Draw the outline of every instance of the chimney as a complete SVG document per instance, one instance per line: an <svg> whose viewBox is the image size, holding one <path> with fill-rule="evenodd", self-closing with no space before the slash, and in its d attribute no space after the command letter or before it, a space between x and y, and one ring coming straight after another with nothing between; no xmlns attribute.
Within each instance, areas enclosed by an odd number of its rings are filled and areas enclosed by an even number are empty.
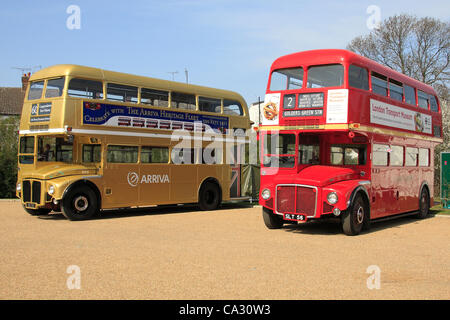
<svg viewBox="0 0 450 320"><path fill-rule="evenodd" d="M30 72L27 74L23 74L22 79L21 77L22 83L22 91L25 91L27 88L30 76L31 75Z"/></svg>

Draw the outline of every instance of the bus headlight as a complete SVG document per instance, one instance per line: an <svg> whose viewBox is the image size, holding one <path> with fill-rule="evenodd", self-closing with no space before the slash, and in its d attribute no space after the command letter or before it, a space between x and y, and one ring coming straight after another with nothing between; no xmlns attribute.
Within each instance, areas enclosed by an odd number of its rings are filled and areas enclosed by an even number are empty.
<svg viewBox="0 0 450 320"><path fill-rule="evenodd" d="M261 192L261 196L264 200L268 200L270 198L271 194L269 189L265 189Z"/></svg>
<svg viewBox="0 0 450 320"><path fill-rule="evenodd" d="M337 192L330 192L327 196L327 202L331 205L333 205L337 203L338 201L338 197L336 193Z"/></svg>
<svg viewBox="0 0 450 320"><path fill-rule="evenodd" d="M19 182L16 187L16 191L19 192L21 191L21 185Z"/></svg>
<svg viewBox="0 0 450 320"><path fill-rule="evenodd" d="M48 189L48 193L49 195L53 195L55 191L55 187L52 185L50 185Z"/></svg>

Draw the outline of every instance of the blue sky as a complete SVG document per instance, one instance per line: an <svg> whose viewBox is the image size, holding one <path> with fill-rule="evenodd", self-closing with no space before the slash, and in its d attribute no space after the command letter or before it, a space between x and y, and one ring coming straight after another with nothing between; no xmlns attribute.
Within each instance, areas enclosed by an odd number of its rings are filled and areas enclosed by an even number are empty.
<svg viewBox="0 0 450 320"><path fill-rule="evenodd" d="M0 31L2 42L0 53L0 86L20 86L21 72L12 67L43 67L63 63L77 64L171 80L173 76L168 72L179 71L174 76L176 81L185 81L184 69L188 70L190 83L236 91L243 95L248 104L257 101L259 95L263 99L270 65L278 56L305 50L324 48L344 48L354 37L371 32L366 24L371 14L366 12L369 5L376 5L380 9L381 19L400 13L410 13L420 17L429 16L448 21L450 17L450 4L449 0L405 1L344 1L257 0L253 1L237 0L93 1L51 1L47 0L33 1L16 0L3 2L0 8ZM70 15L66 11L71 4L79 6L81 13L80 29L69 30L65 23Z"/></svg>

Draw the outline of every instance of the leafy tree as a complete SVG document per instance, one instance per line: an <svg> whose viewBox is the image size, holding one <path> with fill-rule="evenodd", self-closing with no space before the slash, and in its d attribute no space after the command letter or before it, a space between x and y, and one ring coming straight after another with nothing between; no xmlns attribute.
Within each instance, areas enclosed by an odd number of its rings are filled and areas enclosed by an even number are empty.
<svg viewBox="0 0 450 320"><path fill-rule="evenodd" d="M450 24L431 17L418 18L412 15L402 14L390 17L381 22L380 26L366 35L356 37L348 44L347 49L369 58L404 74L434 87L438 94L440 99L443 117L443 135L444 142L435 149L435 186L439 186L440 180L440 151L450 150L450 140L449 131L450 127L449 92L450 70ZM434 188L438 192L439 188Z"/></svg>
<svg viewBox="0 0 450 320"><path fill-rule="evenodd" d="M15 198L15 189L17 177L17 155L18 135L19 117L10 117L8 118L0 119L0 198Z"/></svg>

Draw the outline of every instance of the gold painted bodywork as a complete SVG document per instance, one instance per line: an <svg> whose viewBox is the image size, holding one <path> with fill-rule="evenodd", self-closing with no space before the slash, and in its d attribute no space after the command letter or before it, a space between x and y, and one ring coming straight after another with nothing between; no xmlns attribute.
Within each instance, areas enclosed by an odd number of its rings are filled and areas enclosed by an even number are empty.
<svg viewBox="0 0 450 320"><path fill-rule="evenodd" d="M121 73L76 65L57 65L39 71L31 76L30 81L46 80L63 76L66 77L63 93L61 97L32 100L25 99L21 118L19 136L34 136L35 140L33 164L18 164L18 183L23 187L23 181L40 182L39 203L36 197L32 208L57 208L63 198L67 188L76 182L83 181L95 186L98 192L102 209L197 202L199 189L203 181L210 178L215 179L221 187L223 200L228 200L230 196L231 165L226 164L225 151L222 155L223 164L208 165L204 164L186 164L178 165L171 163L157 164L135 163L108 163L106 157L106 145L157 146L169 147L169 153L180 141L171 141L172 130L129 127L112 127L83 124L83 102L115 104L114 105L205 114L215 116L228 117L229 129L241 128L246 129L250 128L250 123L247 106L243 98L235 92ZM103 81L104 94L108 82L160 90L181 92L196 95L197 110L185 110L172 108L169 97L169 107L155 107L138 103L119 102L102 99L84 99L67 96L69 80L75 78ZM66 139L73 135L73 159L72 163L37 161L37 136L62 137ZM198 96L239 101L245 114L241 116L227 115L222 113L211 113L198 111ZM82 145L91 143L101 144L101 161L97 163L82 163ZM32 104L51 103L51 113L49 122L31 123ZM128 178L131 173L137 174L139 182L136 186L130 185ZM211 143L209 138L195 142L197 147L204 147ZM17 191L17 196L23 200L23 188ZM54 186L54 193L49 196L48 191L50 186ZM228 139L226 135L219 135L224 139ZM169 181L162 179L167 175ZM45 92L47 81L42 91Z"/></svg>

